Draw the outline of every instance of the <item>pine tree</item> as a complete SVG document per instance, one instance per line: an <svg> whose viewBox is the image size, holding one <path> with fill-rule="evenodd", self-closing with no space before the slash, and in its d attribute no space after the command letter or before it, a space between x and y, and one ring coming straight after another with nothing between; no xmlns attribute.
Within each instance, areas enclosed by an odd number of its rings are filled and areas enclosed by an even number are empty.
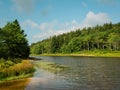
<svg viewBox="0 0 120 90"><path fill-rule="evenodd" d="M2 28L3 35L2 39L3 37L3 41L2 44L5 44L7 48L7 51L5 53L7 56L7 58L11 57L12 58L24 58L29 56L29 49L28 42L26 38L26 34L24 34L24 32L21 28L17 20L16 20L12 22L8 22L6 26L5 24L5 27ZM2 56L0 56L0 57L4 57Z"/></svg>

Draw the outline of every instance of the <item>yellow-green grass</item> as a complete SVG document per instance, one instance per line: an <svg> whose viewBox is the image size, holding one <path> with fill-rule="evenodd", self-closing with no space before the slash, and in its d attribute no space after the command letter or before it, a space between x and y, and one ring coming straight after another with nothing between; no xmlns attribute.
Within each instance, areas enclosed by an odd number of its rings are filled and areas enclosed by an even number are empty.
<svg viewBox="0 0 120 90"><path fill-rule="evenodd" d="M38 67L40 67L40 68L48 71L54 73L58 73L65 70L70 69L70 67L65 65L62 65L51 62L41 62L37 63Z"/></svg>
<svg viewBox="0 0 120 90"><path fill-rule="evenodd" d="M32 61L26 60L22 60L22 62L20 63L15 64L8 66L7 63L6 65L3 63L6 63L6 62L0 63L3 65L0 65L1 66L0 69L0 81L10 80L17 79L18 79L31 76L35 70L34 67L34 65L30 62ZM7 68L6 66L7 65Z"/></svg>
<svg viewBox="0 0 120 90"><path fill-rule="evenodd" d="M70 53L66 54L62 53L53 54L49 54L47 53L35 55L36 54L30 55L33 56L83 56L96 57L120 57L120 51L114 52L102 52L88 51L82 51L84 52L80 51L82 52Z"/></svg>

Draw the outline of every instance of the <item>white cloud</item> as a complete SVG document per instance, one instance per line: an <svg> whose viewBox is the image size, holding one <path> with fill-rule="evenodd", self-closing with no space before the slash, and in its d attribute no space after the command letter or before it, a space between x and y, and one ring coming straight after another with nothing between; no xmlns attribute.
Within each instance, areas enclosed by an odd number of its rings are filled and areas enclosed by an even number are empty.
<svg viewBox="0 0 120 90"><path fill-rule="evenodd" d="M101 25L105 23L109 23L111 21L107 14L105 13L99 13L95 14L95 13L91 11L89 12L88 12L85 18L82 23L83 26L94 26L98 24L99 25Z"/></svg>
<svg viewBox="0 0 120 90"><path fill-rule="evenodd" d="M39 24L31 20L27 20L23 22L22 21L22 26L27 27L28 27L41 30L42 31L46 30L45 31L47 30L54 29L55 25L56 27L57 22L58 21L54 20L51 22L47 22L49 23L44 22Z"/></svg>
<svg viewBox="0 0 120 90"><path fill-rule="evenodd" d="M48 30L46 31L53 29L54 29L57 24L57 21L55 20L51 21L53 22L46 23L42 23L39 25L39 29L43 31L45 31Z"/></svg>
<svg viewBox="0 0 120 90"><path fill-rule="evenodd" d="M77 23L77 21L76 20L72 20L71 24L72 23L74 25L78 24Z"/></svg>
<svg viewBox="0 0 120 90"><path fill-rule="evenodd" d="M41 33L37 34L32 37L33 40L38 40L38 41L42 39L44 39L54 35L58 35L66 32L63 30L56 31L56 30L49 30L49 31L41 32ZM38 39L40 39L38 40Z"/></svg>
<svg viewBox="0 0 120 90"><path fill-rule="evenodd" d="M16 8L16 11L20 12L31 13L32 9L33 11L34 5L34 0L12 0L13 4L14 4L13 7L15 10Z"/></svg>
<svg viewBox="0 0 120 90"><path fill-rule="evenodd" d="M31 20L27 20L23 22L22 25L22 26L27 27L35 28L39 28L39 25Z"/></svg>
<svg viewBox="0 0 120 90"><path fill-rule="evenodd" d="M35 42L51 37L49 36L58 35L66 32L63 30L57 30L59 31L55 30L48 30L50 31L41 32L32 36L31 39L32 37L32 42Z"/></svg>
<svg viewBox="0 0 120 90"><path fill-rule="evenodd" d="M79 23L75 20L73 20L69 22L65 22L61 23L56 20L54 20L50 22L44 22L39 24L31 20L27 20L22 23L22 26L32 28L29 30L33 30L35 31L31 31L29 32L34 32L35 34L34 33L31 37L32 42L34 42L42 40L51 36L60 34L68 32L72 30L75 30L79 28L82 29L84 27L90 27L94 26L98 24L98 25L102 25L102 24L110 22L110 19L106 13L95 13L91 11L87 13L85 18L84 18L82 22ZM37 33L35 33L36 31Z"/></svg>

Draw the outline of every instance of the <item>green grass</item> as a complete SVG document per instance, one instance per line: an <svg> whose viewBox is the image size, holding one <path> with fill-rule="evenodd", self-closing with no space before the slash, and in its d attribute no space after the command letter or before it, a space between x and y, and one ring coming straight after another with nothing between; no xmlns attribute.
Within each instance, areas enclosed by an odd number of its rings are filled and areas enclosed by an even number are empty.
<svg viewBox="0 0 120 90"><path fill-rule="evenodd" d="M52 62L41 62L37 63L38 67L40 67L40 68L48 71L54 73L58 73L65 70L70 69L70 67L64 65L60 65Z"/></svg>

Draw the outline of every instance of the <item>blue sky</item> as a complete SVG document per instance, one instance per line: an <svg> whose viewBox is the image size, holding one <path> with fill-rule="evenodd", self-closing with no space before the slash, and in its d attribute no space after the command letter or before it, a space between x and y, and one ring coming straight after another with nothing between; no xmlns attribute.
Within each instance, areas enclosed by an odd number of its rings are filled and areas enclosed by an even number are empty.
<svg viewBox="0 0 120 90"><path fill-rule="evenodd" d="M115 23L120 22L120 0L0 0L0 27L3 27L8 21L12 21L16 19L18 19L22 29L24 29L30 44L44 39L54 35L58 35L59 34L68 32L75 29L80 28L92 26L94 26L98 24L101 25L105 23L110 22Z"/></svg>

